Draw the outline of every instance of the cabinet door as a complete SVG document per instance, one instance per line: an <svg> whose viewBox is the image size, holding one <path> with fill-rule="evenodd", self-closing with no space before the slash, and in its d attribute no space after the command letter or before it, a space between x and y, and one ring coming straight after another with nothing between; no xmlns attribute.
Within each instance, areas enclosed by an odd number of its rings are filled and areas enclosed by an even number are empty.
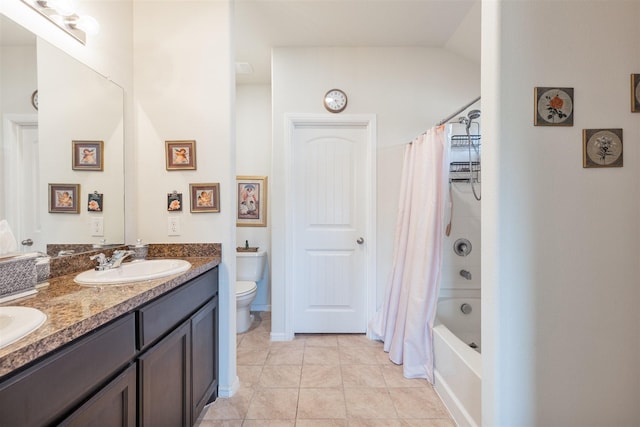
<svg viewBox="0 0 640 427"><path fill-rule="evenodd" d="M136 423L136 365L134 364L128 368L64 421L59 425L67 427L135 427Z"/></svg>
<svg viewBox="0 0 640 427"><path fill-rule="evenodd" d="M140 426L159 427L165 426L170 427L191 426L190 359L190 321L186 321L174 331L151 348L139 358L139 405Z"/></svg>
<svg viewBox="0 0 640 427"><path fill-rule="evenodd" d="M218 341L217 337L218 329L218 300L217 295L193 316L191 324L192 360L192 411L191 415L192 421L196 420L206 404L213 400L217 397L218 375Z"/></svg>

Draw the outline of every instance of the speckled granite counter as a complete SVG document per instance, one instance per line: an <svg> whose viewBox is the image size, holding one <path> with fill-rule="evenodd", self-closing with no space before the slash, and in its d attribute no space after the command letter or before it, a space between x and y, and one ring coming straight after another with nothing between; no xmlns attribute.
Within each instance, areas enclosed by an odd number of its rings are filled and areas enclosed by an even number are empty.
<svg viewBox="0 0 640 427"><path fill-rule="evenodd" d="M76 273L69 274L51 279L48 287L42 289L35 295L0 305L23 306L36 308L42 311L48 316L47 320L39 329L16 342L0 349L0 378L87 333L109 322L201 274L219 265L221 261L220 252L211 256L188 257L173 251L192 264L191 269L184 273L163 278L124 285L111 285L99 287L88 287L79 285L72 281ZM169 256L158 250L154 255L176 258L178 256Z"/></svg>

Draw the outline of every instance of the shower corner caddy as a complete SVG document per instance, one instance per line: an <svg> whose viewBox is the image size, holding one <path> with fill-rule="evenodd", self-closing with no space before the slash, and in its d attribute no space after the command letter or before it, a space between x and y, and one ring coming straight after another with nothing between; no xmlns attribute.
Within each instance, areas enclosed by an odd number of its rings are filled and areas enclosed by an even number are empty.
<svg viewBox="0 0 640 427"><path fill-rule="evenodd" d="M480 182L481 163L478 161L455 161L450 163L449 174L449 182L468 182L473 178L476 182ZM462 135L451 135L451 144L450 146L452 150L459 149L469 149L469 140L478 150L481 145L481 135L477 134L473 134L469 136L460 134Z"/></svg>

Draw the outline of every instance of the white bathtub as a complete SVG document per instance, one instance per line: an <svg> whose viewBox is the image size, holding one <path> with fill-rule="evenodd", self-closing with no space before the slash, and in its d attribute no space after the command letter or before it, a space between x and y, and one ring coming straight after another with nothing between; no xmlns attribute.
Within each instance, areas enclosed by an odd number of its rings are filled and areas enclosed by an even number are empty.
<svg viewBox="0 0 640 427"><path fill-rule="evenodd" d="M434 329L435 376L435 388L452 415L458 426L481 426L481 382L480 297L444 297L439 300L438 304L436 325ZM471 308L470 314L464 314L460 308L467 303ZM476 349L472 348L470 344L476 345Z"/></svg>

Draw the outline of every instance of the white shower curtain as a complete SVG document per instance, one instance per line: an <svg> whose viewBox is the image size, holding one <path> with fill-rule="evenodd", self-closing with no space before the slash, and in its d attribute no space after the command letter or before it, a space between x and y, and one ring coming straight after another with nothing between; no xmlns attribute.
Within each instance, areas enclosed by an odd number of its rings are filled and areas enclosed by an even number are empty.
<svg viewBox="0 0 640 427"><path fill-rule="evenodd" d="M441 272L445 221L444 214L447 201L448 148L445 126L437 126L421 135L405 148L401 185L399 209L396 226L392 270L388 280L384 303L371 322L371 330L384 341L384 350L389 353L390 360L397 364L403 364L403 375L408 378L425 378L433 384L433 350L432 329L435 318Z"/></svg>

